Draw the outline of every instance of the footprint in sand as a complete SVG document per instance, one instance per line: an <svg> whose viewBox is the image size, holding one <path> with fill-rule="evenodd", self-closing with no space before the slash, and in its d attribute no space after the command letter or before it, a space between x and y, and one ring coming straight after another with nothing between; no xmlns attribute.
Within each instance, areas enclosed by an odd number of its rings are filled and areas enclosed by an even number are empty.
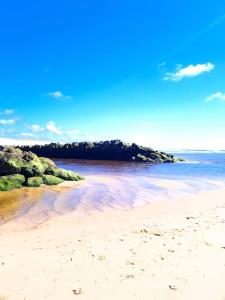
<svg viewBox="0 0 225 300"><path fill-rule="evenodd" d="M126 274L125 277L127 279L133 279L134 277L134 275L132 274Z"/></svg>
<svg viewBox="0 0 225 300"><path fill-rule="evenodd" d="M73 295L78 295L83 294L83 290L80 288L76 289L74 289L71 291L75 294Z"/></svg>
<svg viewBox="0 0 225 300"><path fill-rule="evenodd" d="M169 285L169 287L170 289L175 291L176 289L177 291L177 287L174 285Z"/></svg>
<svg viewBox="0 0 225 300"><path fill-rule="evenodd" d="M134 249L130 249L130 252L134 255L136 255L136 251L135 253Z"/></svg>
<svg viewBox="0 0 225 300"><path fill-rule="evenodd" d="M98 259L99 260L101 261L106 260L106 257L102 255L103 256L99 256Z"/></svg>
<svg viewBox="0 0 225 300"><path fill-rule="evenodd" d="M127 265L131 265L134 266L136 264L132 261L127 261Z"/></svg>

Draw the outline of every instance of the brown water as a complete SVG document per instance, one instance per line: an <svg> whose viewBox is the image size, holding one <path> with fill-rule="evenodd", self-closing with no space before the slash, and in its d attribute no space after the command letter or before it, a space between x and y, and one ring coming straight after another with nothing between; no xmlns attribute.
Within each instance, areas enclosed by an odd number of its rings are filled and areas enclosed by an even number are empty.
<svg viewBox="0 0 225 300"><path fill-rule="evenodd" d="M25 188L8 192L0 192L0 224L12 220L22 221L26 220L34 224L39 224L53 217L73 211L79 213L90 213L95 210L102 211L107 208L115 209L118 208L128 209L138 205L142 205L151 201L166 200L181 196L188 193L193 193L208 188L215 188L225 185L222 181L217 178L206 178L203 176L196 177L184 172L183 176L176 174L183 168L188 168L183 164L167 164L151 166L147 164L123 162L97 161L76 160L55 160L58 166L73 170L78 172L86 177L86 181L68 183L58 186L43 186L39 188Z"/></svg>

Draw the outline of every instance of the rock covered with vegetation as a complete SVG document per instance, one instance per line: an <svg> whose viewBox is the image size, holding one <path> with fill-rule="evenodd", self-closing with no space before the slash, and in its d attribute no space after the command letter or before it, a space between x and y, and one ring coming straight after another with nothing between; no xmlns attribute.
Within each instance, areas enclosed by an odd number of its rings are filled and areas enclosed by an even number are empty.
<svg viewBox="0 0 225 300"><path fill-rule="evenodd" d="M95 143L85 142L76 142L68 144L50 143L52 144L43 145L27 146L19 147L23 150L28 151L32 151L38 155L53 158L87 159L100 160L109 160L128 161L132 161L152 163L173 163L181 160L170 154L163 152L153 150L152 148L140 146L134 143L132 144L123 143L122 141L118 140L111 140L113 141L93 142Z"/></svg>
<svg viewBox="0 0 225 300"><path fill-rule="evenodd" d="M16 188L20 188L26 181L24 176L19 174L12 174L14 175L0 176L0 191L6 191L11 190Z"/></svg>
<svg viewBox="0 0 225 300"><path fill-rule="evenodd" d="M29 177L27 180L26 185L29 187L37 187L41 186L41 185L43 182L43 178L40 176L36 176L34 177Z"/></svg>
<svg viewBox="0 0 225 300"><path fill-rule="evenodd" d="M77 181L84 179L82 176L71 171L66 170L62 169L56 167L55 163L51 160L47 158L43 157L39 157L35 154L29 151L22 151L21 149L12 147L0 147L0 191L6 191L10 190L24 186L33 187L37 187L42 184L51 185L55 185L63 182L64 180Z"/></svg>

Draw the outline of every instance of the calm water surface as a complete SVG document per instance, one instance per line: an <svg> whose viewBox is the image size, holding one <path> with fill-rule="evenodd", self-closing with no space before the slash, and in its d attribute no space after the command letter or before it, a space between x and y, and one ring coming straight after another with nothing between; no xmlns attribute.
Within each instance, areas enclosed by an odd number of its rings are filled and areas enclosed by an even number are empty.
<svg viewBox="0 0 225 300"><path fill-rule="evenodd" d="M84 213L88 213L94 210L103 210L110 207L116 209L117 207L127 209L134 206L143 204L160 199L166 200L184 195L188 193L195 193L202 190L214 189L221 187L225 187L225 153L190 152L188 153L176 153L176 155L185 159L185 163L151 165L147 164L126 162L99 161L77 160L55 160L56 164L60 167L75 171L86 177L86 181L75 183L69 186L42 187L33 189L29 188L25 188L11 192L0 192L0 224L14 219L21 220L25 218L31 222L35 223L40 223L52 217L70 212L75 210Z"/></svg>

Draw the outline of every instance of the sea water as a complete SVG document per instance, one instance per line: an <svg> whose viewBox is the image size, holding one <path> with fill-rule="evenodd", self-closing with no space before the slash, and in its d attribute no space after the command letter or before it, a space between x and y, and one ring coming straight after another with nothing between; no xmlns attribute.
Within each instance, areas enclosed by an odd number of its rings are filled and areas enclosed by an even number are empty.
<svg viewBox="0 0 225 300"><path fill-rule="evenodd" d="M225 187L225 152L192 151L180 152L172 153L186 161L173 164L158 164L154 165L142 163L129 162L107 161L73 160L55 160L57 166L77 172L84 176L87 180L67 186L62 186L33 188L25 188L10 192L0 192L0 222L6 222L13 219L20 219L25 217L30 221L35 223L40 223L50 218L73 211L81 211L85 213L90 213L95 210L102 211L107 208L117 209L118 208L129 209L138 205L143 205L152 201L162 200L166 201L173 198L218 188Z"/></svg>

